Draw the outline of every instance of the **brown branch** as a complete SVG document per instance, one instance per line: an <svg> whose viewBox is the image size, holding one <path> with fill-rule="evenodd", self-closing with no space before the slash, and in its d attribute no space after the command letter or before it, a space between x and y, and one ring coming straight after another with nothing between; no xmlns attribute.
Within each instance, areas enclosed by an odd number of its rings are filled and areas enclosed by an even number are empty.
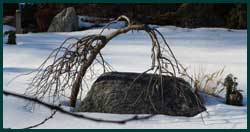
<svg viewBox="0 0 250 132"><path fill-rule="evenodd" d="M89 117L82 114L78 114L67 111L58 106L53 105L39 100L35 98L30 97L15 93L3 90L3 94L6 96L12 96L14 97L23 99L37 103L50 109L55 110L64 114L67 115L81 119L84 119L97 122L110 123L124 124L131 121L141 120L145 120L151 118L155 116L154 114L149 115L145 116L140 116L136 115L130 118L122 120L108 120L97 118Z"/></svg>
<svg viewBox="0 0 250 132"><path fill-rule="evenodd" d="M114 71L109 67L111 67L104 59L100 51L108 44L108 42L119 35L124 34L128 32L133 30L146 32L152 41L151 58L152 61L150 71L153 70L155 75L159 75L161 80L155 85L162 84L162 75L169 75L175 77L177 72L181 66L175 57L171 49L161 33L158 30L147 25L142 24L138 25L130 23L130 19L125 16L119 16L116 20L112 21L103 28L99 34L89 35L84 37L80 39L72 37L65 40L60 46L60 47L52 51L52 52L49 56L42 64L39 68L38 71L26 90L25 94L42 100L47 96L51 97L53 100L53 104L60 99L61 96L65 96L66 90L71 90L70 101L70 106L75 107L78 95L82 88L82 84L87 78L87 74L90 73L91 78L96 75L97 75L95 67L94 67L96 63L102 66L104 72L109 71ZM127 26L116 30L105 36L101 34L110 24L118 21L122 19L127 21ZM71 43L67 45L66 42L71 39L77 40L77 43ZM163 92L163 88L161 88L162 98L164 97ZM132 82L132 86L137 79L137 78ZM169 53L167 57L165 52ZM163 41L159 41L160 38Z"/></svg>
<svg viewBox="0 0 250 132"><path fill-rule="evenodd" d="M103 36L99 35L95 37L97 38L95 39L100 40L96 45L91 51L89 57L88 57L86 62L80 66L79 74L77 74L76 78L74 81L71 92L70 101L70 105L71 107L75 107L76 102L77 98L80 88L80 86L82 82L82 80L87 70L96 58L96 56L100 53L101 49L105 47L108 42L113 38L121 34L127 33L128 31L135 30L145 30L147 29L145 25L130 25L130 23L127 27L120 29L117 30L107 36Z"/></svg>

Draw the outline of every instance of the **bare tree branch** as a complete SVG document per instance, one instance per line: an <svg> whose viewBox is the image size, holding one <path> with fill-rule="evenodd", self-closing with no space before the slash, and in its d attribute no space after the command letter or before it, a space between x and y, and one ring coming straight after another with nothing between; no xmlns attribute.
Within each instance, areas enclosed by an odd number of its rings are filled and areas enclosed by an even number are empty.
<svg viewBox="0 0 250 132"><path fill-rule="evenodd" d="M169 45L161 32L156 29L144 24L132 24L127 16L120 16L115 20L110 22L103 28L99 34L90 35L79 38L71 37L67 39L56 49L55 49L39 67L35 72L36 73L29 84L29 87L26 89L25 96L20 95L15 97L24 97L28 100L32 101L58 111L78 118L82 118L99 122L121 123L121 124L131 120L144 119L151 117L152 115L144 117L135 116L126 120L118 121L105 120L96 118L93 118L69 112L59 108L55 105L61 97L67 97L70 95L65 95L65 90L71 90L70 101L70 106L75 107L78 95L83 91L83 81L88 88L87 79L89 73L92 80L93 76L97 75L96 64L101 67L103 72L113 71L112 66L105 61L104 57L101 53L101 50L114 38L120 35L134 30L139 31L144 31L148 35L151 40L151 58L152 62L150 68L136 77L129 88L132 88L136 81L144 74L151 71L157 77L157 81L152 77L147 89L141 93L146 92L149 99L150 97L148 91L149 87L161 86L162 105L164 102L164 93L162 85L163 81L162 77L166 75L176 78L177 74L189 77L185 70L185 68L179 63ZM126 26L113 31L107 35L102 35L102 32L112 23L117 22L122 19L128 22ZM42 102L46 95L49 99L48 103ZM132 105L137 103L137 100L142 97L139 96ZM68 44L66 43L70 40L75 40L74 44L72 41ZM5 93L5 95L9 95L12 93ZM155 104L151 101L153 108ZM182 90L180 94L184 94ZM53 101L49 101L51 97ZM11 96L14 96L13 92ZM127 93L124 99L126 99Z"/></svg>
<svg viewBox="0 0 250 132"><path fill-rule="evenodd" d="M154 114L149 115L145 116L140 116L136 115L126 119L122 120L108 120L97 118L89 117L82 114L78 114L71 112L65 110L58 106L53 105L39 100L35 98L30 97L23 95L11 92L3 90L3 94L6 96L12 96L17 98L26 99L24 100L32 101L48 108L52 110L54 110L73 117L81 119L84 119L97 122L110 123L124 124L131 121L141 120L145 120L151 118L155 116ZM53 114L51 118L54 116ZM48 119L45 121L46 122Z"/></svg>

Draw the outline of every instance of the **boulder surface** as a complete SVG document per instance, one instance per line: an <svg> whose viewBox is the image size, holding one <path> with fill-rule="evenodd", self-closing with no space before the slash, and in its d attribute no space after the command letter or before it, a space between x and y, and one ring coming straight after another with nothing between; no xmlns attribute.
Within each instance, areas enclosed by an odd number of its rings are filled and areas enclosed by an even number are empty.
<svg viewBox="0 0 250 132"><path fill-rule="evenodd" d="M83 112L100 112L105 113L128 114L162 114L176 116L193 116L197 114L206 110L204 106L201 102L199 96L191 90L191 85L183 79L175 77L167 76L162 76L150 74L129 73L113 72L103 74L95 81L87 95L82 102L80 106L77 110Z"/></svg>
<svg viewBox="0 0 250 132"><path fill-rule="evenodd" d="M77 16L74 8L73 7L69 7L65 9L56 15L53 19L49 27L48 32L69 32L74 31L78 29L78 16Z"/></svg>

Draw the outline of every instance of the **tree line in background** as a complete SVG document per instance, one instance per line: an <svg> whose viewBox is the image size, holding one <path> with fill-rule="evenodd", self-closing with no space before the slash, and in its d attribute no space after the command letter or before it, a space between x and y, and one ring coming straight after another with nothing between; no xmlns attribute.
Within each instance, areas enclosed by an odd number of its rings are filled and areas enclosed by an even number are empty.
<svg viewBox="0 0 250 132"><path fill-rule="evenodd" d="M173 4L175 3L167 4L51 4L33 4L29 3L22 6L22 27L28 31L39 32L47 31L48 28L54 16L65 8L72 6L75 8L77 15L82 15L99 17L106 18L115 18L121 15L125 15L132 19L136 20L140 23L152 24L161 25L173 25L183 27L195 28L200 27L221 27L237 29L246 29L246 4L201 4L181 3ZM11 17L14 21L15 10L21 7L17 4L6 4L6 2L3 6L4 24L8 24L10 25L14 23L11 19Z"/></svg>

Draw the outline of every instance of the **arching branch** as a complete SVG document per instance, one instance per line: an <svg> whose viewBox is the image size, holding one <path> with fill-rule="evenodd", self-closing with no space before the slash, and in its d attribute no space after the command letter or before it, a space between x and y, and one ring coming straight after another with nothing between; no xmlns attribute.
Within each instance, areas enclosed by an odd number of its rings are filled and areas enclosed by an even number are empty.
<svg viewBox="0 0 250 132"><path fill-rule="evenodd" d="M48 58L44 61L37 71L28 88L26 94L37 98L43 100L45 96L52 98L52 103L56 103L56 100L60 99L62 95L66 97L65 92L67 90L71 90L70 101L70 106L75 107L78 95L81 91L82 86L82 82L86 82L87 76L89 74L101 74L94 68L97 68L96 63L101 67L103 72L107 72L113 70L109 64L105 60L100 51L114 38L118 36L134 30L138 31L142 31L146 32L149 37L152 41L152 47L151 51L152 63L151 68L147 72L151 71L161 77L165 75L175 76L182 71L182 67L177 60L174 55L170 47L161 33L156 29L144 24L132 24L129 19L125 16L120 16L115 20L111 22L104 27L99 34L89 35L79 39L77 38L71 38L66 40L62 43L60 47L52 51ZM116 30L107 35L102 35L102 32L112 23L118 22L120 20L125 20L128 24L124 27ZM69 39L74 39L76 43L67 43ZM154 84L158 85L157 83L162 83L162 79ZM135 78L134 82L137 80ZM162 91L163 94L163 88Z"/></svg>

